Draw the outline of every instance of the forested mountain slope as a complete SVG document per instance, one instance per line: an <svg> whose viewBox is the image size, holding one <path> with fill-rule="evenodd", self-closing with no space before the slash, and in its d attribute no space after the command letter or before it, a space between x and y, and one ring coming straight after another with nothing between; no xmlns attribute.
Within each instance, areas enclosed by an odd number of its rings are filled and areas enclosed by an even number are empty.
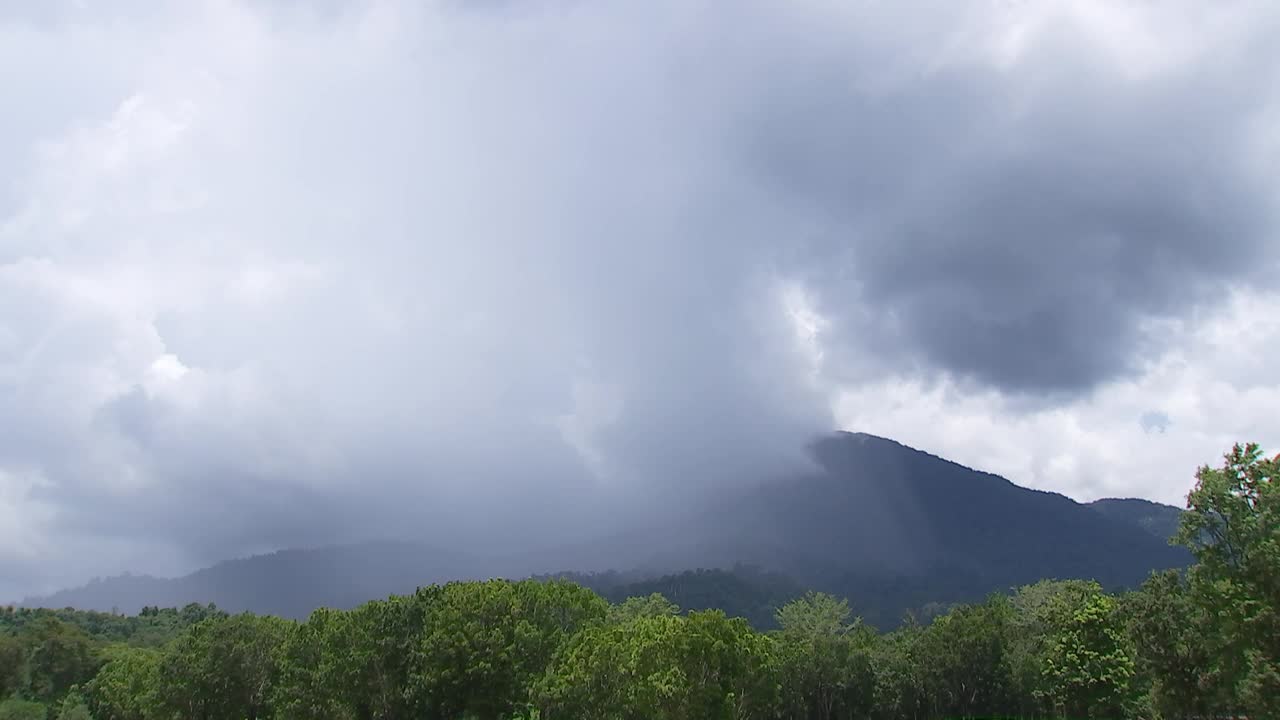
<svg viewBox="0 0 1280 720"><path fill-rule="evenodd" d="M1139 526L1162 540L1168 540L1175 533L1184 510L1179 508L1143 499L1133 498L1118 499L1117 498L1099 499L1088 504L1089 507L1113 519Z"/></svg>
<svg viewBox="0 0 1280 720"><path fill-rule="evenodd" d="M227 561L179 578L126 575L92 581L87 585L23 603L29 606L68 607L135 614L145 606L181 607L191 603L212 603L231 612L247 611L302 619L318 606L349 608L373 598L399 593L411 593L417 586L452 580L474 579L480 563L462 554L445 552L415 543L368 543L302 550L290 550Z"/></svg>
<svg viewBox="0 0 1280 720"><path fill-rule="evenodd" d="M229 611L249 610L301 618L318 606L351 607L363 601L446 580L613 568L631 571L628 584L650 582L657 592L676 588L660 577L698 568L750 566L761 570L746 578L730 573L693 579L687 586L699 599L684 606L739 604L750 617L768 617L767 603L755 603L755 596L771 598L779 583L760 579L784 576L798 589L819 589L850 598L857 613L882 626L895 624L904 611L935 603L967 601L1043 578L1089 578L1109 587L1135 586L1152 570L1183 565L1190 559L1184 549L1172 547L1131 515L1102 510L1107 504L1081 505L1061 495L1024 488L998 476L973 470L880 437L840 432L813 444L813 472L741 489L667 524L613 538L598 538L562 552L525 553L506 557L480 556L410 543L377 543L281 552L226 562L181 578L116 577L27 602L34 605L137 612L143 607L212 602ZM691 589L714 581L715 590Z"/></svg>

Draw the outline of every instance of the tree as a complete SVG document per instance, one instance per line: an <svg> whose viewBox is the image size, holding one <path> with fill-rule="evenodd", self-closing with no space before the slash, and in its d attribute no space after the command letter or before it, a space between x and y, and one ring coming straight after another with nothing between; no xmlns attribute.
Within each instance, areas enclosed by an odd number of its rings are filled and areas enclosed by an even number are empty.
<svg viewBox="0 0 1280 720"><path fill-rule="evenodd" d="M581 627L604 621L609 605L592 591L564 581L549 582L492 580L487 582L455 583L446 584L425 608L422 636L412 657L410 694L418 711L427 717L449 719L470 715L485 720L504 717L529 703L533 681L542 675L561 646Z"/></svg>
<svg viewBox="0 0 1280 720"><path fill-rule="evenodd" d="M775 645L769 637L756 633L745 618L728 618L720 609L689 613L686 624L689 638L683 663L685 676L690 679L693 699L691 716L697 718L729 718L735 720L773 717L778 704L777 655Z"/></svg>
<svg viewBox="0 0 1280 720"><path fill-rule="evenodd" d="M1052 714L1059 690L1053 683L1053 677L1045 672L1050 654L1054 649L1059 634L1066 626L1068 617L1103 590L1095 582L1079 580L1044 580L1019 588L1011 600L1013 608L1008 648L1012 702L1018 716L1038 716Z"/></svg>
<svg viewBox="0 0 1280 720"><path fill-rule="evenodd" d="M190 627L203 621L210 618L223 618L227 617L227 613L223 612L217 608L216 604L211 603L204 605L197 603L189 603L181 609L178 613L180 623L185 627Z"/></svg>
<svg viewBox="0 0 1280 720"><path fill-rule="evenodd" d="M907 622L900 628L879 638L873 649L872 664L875 676L874 702L872 715L881 720L898 720L906 718L919 718L925 716L926 706L925 680L918 661L924 628L913 622Z"/></svg>
<svg viewBox="0 0 1280 720"><path fill-rule="evenodd" d="M934 620L923 632L916 647L919 668L925 681L926 703L936 715L948 717L966 717L1004 715L1013 711L1010 664L1008 642L1013 616L1013 607L1007 598L996 596L979 605L961 606Z"/></svg>
<svg viewBox="0 0 1280 720"><path fill-rule="evenodd" d="M108 654L106 663L86 686L88 704L96 720L149 720L160 717L159 704L159 692L162 682L160 675L161 652L149 649L124 647L111 649Z"/></svg>
<svg viewBox="0 0 1280 720"><path fill-rule="evenodd" d="M1175 541L1189 547L1198 562L1190 571L1190 585L1196 601L1214 619L1213 654L1228 683L1236 688L1236 695L1253 717L1280 717L1280 494L1274 481L1280 472L1280 456L1264 458L1257 444L1237 445L1225 455L1223 468L1200 467Z"/></svg>
<svg viewBox="0 0 1280 720"><path fill-rule="evenodd" d="M777 707L776 659L771 638L755 633L743 618L728 619L721 611L701 611L684 616L654 615L639 617L624 623L590 625L574 636L560 653L538 688L537 699L542 718L552 719L613 720L617 718L656 720L691 720L705 718L748 719L774 717Z"/></svg>
<svg viewBox="0 0 1280 720"><path fill-rule="evenodd" d="M202 718L206 720L256 720L272 716L271 701L277 676L277 657L287 635L290 622L277 618L246 614L227 617L213 616L192 626L166 654L161 664L163 681L162 700L169 710L187 718Z"/></svg>
<svg viewBox="0 0 1280 720"><path fill-rule="evenodd" d="M386 600L370 602L340 617L332 626L330 640L338 659L335 669L337 685L345 689L345 702L361 720L377 720L424 715L422 711L414 708L412 666L422 640L426 613L439 597L441 588L433 586L419 589L411 596L394 596Z"/></svg>
<svg viewBox="0 0 1280 720"><path fill-rule="evenodd" d="M643 597L630 597L621 603L610 606L607 616L609 621L617 623L629 621L644 617L652 617L678 615L680 611L680 607L661 594L656 592Z"/></svg>
<svg viewBox="0 0 1280 720"><path fill-rule="evenodd" d="M94 720L84 699L78 688L73 687L62 701L60 705L56 720Z"/></svg>
<svg viewBox="0 0 1280 720"><path fill-rule="evenodd" d="M1070 609L1051 638L1042 673L1047 681L1047 694L1053 706L1067 717L1107 718L1124 716L1130 681L1134 673L1134 662L1118 615L1114 598L1098 591L1086 599L1083 605Z"/></svg>
<svg viewBox="0 0 1280 720"><path fill-rule="evenodd" d="M83 631L52 616L43 616L23 632L30 648L28 655L28 693L31 698L46 703L54 703L62 699L71 687L88 682L95 674L101 663L94 651L93 643Z"/></svg>
<svg viewBox="0 0 1280 720"><path fill-rule="evenodd" d="M777 635L781 669L783 703L794 717L810 717L820 720L866 714L874 699L875 677L871 668L870 649L874 633L857 620L852 621L848 602L826 594L812 592L783 606L775 613L781 630Z"/></svg>
<svg viewBox="0 0 1280 720"><path fill-rule="evenodd" d="M576 634L558 655L546 677L540 682L535 699L546 719L610 720L616 718L651 718L655 720L679 716L677 707L685 699L687 678L677 669L678 637L684 628L685 618L671 615L640 616L625 623L591 626Z"/></svg>
<svg viewBox="0 0 1280 720"><path fill-rule="evenodd" d="M347 651L351 648L344 631L350 616L346 613L321 607L313 612L307 621L291 629L281 650L279 674L273 705L282 716L299 720L328 720L356 716L353 700L357 695L357 688L347 684L350 677Z"/></svg>
<svg viewBox="0 0 1280 720"><path fill-rule="evenodd" d="M0 702L0 720L46 720L48 711L45 705L41 703L12 698Z"/></svg>
<svg viewBox="0 0 1280 720"><path fill-rule="evenodd" d="M1152 707L1163 717L1211 716L1230 709L1229 693L1214 665L1211 650L1212 620L1194 600L1185 578L1177 569L1153 574L1138 591L1126 594L1121 601L1121 608L1135 653L1135 671L1149 683Z"/></svg>
<svg viewBox="0 0 1280 720"><path fill-rule="evenodd" d="M25 684L27 654L24 645L15 637L0 634L0 700L18 692Z"/></svg>

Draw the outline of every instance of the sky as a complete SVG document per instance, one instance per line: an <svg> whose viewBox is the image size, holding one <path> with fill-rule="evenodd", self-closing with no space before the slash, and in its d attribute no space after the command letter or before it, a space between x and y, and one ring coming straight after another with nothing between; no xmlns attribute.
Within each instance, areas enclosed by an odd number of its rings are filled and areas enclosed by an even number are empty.
<svg viewBox="0 0 1280 720"><path fill-rule="evenodd" d="M1199 465L1216 462L1236 440L1280 447L1278 228L1280 161L1280 11L1273 2L993 2L488 0L191 0L187 2L0 1L0 393L0 602L126 571L173 575L250 552L388 537L444 536L480 547L560 541L670 506L805 467L805 442L835 428L869 432L1081 501L1120 495L1181 504Z"/></svg>

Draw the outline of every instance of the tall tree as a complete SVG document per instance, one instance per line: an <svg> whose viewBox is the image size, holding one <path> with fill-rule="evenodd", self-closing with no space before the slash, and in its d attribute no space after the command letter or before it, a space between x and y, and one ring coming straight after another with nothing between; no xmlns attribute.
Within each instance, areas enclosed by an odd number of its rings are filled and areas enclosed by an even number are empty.
<svg viewBox="0 0 1280 720"><path fill-rule="evenodd" d="M917 661L925 679L927 703L934 714L947 717L965 717L1005 715L1013 711L1011 671L1008 643L1012 625L1013 607L1006 597L993 597L983 604L958 607L936 619L924 630L917 648Z"/></svg>
<svg viewBox="0 0 1280 720"><path fill-rule="evenodd" d="M56 720L95 720L92 716L84 697L77 687L73 687L63 699L59 705Z"/></svg>
<svg viewBox="0 0 1280 720"><path fill-rule="evenodd" d="M1059 625L1050 640L1042 673L1047 681L1047 693L1053 707L1066 717L1111 718L1124 716L1134 670L1134 662L1113 597L1099 592L1088 597L1082 605L1072 608L1059 621Z"/></svg>
<svg viewBox="0 0 1280 720"><path fill-rule="evenodd" d="M345 671L350 647L343 636L349 614L321 607L313 612L308 620L290 630L280 651L278 680L275 686L273 704L278 714L298 720L337 720L356 716L352 701L357 695L357 689L348 682L350 676Z"/></svg>
<svg viewBox="0 0 1280 720"><path fill-rule="evenodd" d="M620 623L644 617L670 616L679 614L681 608L659 593L652 593L646 596L638 597L630 597L620 603L612 605L609 609L607 616L610 622Z"/></svg>
<svg viewBox="0 0 1280 720"><path fill-rule="evenodd" d="M23 635L30 648L28 652L28 695L35 700L48 703L59 702L71 687L85 683L92 679L101 663L90 638L80 629L51 616L44 616L24 630Z"/></svg>
<svg viewBox="0 0 1280 720"><path fill-rule="evenodd" d="M879 638L873 650L872 665L875 676L874 702L872 716L880 720L916 719L925 717L926 705L925 679L918 660L924 629L908 615L908 621L900 628Z"/></svg>
<svg viewBox="0 0 1280 720"><path fill-rule="evenodd" d="M246 614L227 617L211 617L191 627L166 654L161 666L163 701L172 712L196 720L259 720L273 715L271 706L278 669L276 660L290 627L290 622L278 618Z"/></svg>
<svg viewBox="0 0 1280 720"><path fill-rule="evenodd" d="M0 634L0 700L17 693L25 683L27 656L26 649L21 641L16 637Z"/></svg>
<svg viewBox="0 0 1280 720"><path fill-rule="evenodd" d="M161 717L159 693L163 682L160 673L161 653L155 650L124 647L111 649L108 653L106 663L86 687L89 705L96 720L154 720Z"/></svg>
<svg viewBox="0 0 1280 720"><path fill-rule="evenodd" d="M1126 594L1120 603L1135 653L1135 670L1149 685L1152 707L1163 717L1205 717L1228 712L1231 706L1229 690L1213 660L1211 649L1212 619L1194 600L1183 574L1175 569L1153 574L1138 591Z"/></svg>
<svg viewBox="0 0 1280 720"><path fill-rule="evenodd" d="M335 668L339 686L344 688L346 702L359 720L377 720L424 715L425 711L414 706L412 666L423 636L427 612L438 600L442 590L437 585L418 589L413 595L391 597L386 600L369 602L342 616L333 625L331 639L339 659Z"/></svg>
<svg viewBox="0 0 1280 720"><path fill-rule="evenodd" d="M751 720L775 717L777 710L776 660L770 638L754 632L744 619L727 619L721 611L700 611L685 616L661 615L640 616L624 623L594 624L577 633L557 656L550 670L540 683L537 698L544 718L558 720L692 720L704 718Z"/></svg>
<svg viewBox="0 0 1280 720"><path fill-rule="evenodd" d="M1096 693L1099 699L1125 696L1129 693L1128 680L1132 673L1132 654L1127 650L1122 620L1097 583L1079 580L1055 581L1045 580L1019 589L1012 599L1014 614L1011 620L1009 652L1012 692L1017 716L1033 716L1064 712L1069 708L1083 716L1087 711L1075 706L1089 703L1090 693Z"/></svg>
<svg viewBox="0 0 1280 720"><path fill-rule="evenodd" d="M426 608L422 636L412 657L411 694L421 715L433 718L477 717L481 720L496 720L529 703L533 680L543 674L554 655L573 633L587 624L604 621L609 604L590 590L564 581L547 582L494 580L480 583L451 583L444 586Z"/></svg>
<svg viewBox="0 0 1280 720"><path fill-rule="evenodd" d="M785 605L777 611L779 657L781 670L783 699L786 709L792 716L828 720L832 718L861 716L869 710L874 697L875 679L870 660L873 633L852 615L847 601L822 593L810 593Z"/></svg>
<svg viewBox="0 0 1280 720"><path fill-rule="evenodd" d="M1265 458L1257 444L1234 445L1221 468L1200 467L1175 540L1191 549L1198 562L1190 571L1191 588L1198 602L1214 617L1213 649L1216 660L1252 717L1280 717L1280 492L1274 483L1280 470L1280 456Z"/></svg>

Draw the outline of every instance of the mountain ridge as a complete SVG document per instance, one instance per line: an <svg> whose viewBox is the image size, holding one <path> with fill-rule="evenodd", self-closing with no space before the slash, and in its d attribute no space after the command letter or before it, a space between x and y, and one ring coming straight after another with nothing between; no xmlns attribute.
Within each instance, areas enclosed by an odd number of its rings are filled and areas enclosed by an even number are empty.
<svg viewBox="0 0 1280 720"><path fill-rule="evenodd" d="M1132 503L1079 503L1059 493L1026 488L998 475L973 469L886 438L860 433L837 433L817 439L810 447L816 468L802 475L747 488L669 522L603 540L598 538L550 555L532 553L484 556L412 542L386 541L282 551L225 561L177 578L118 576L22 602L29 605L135 612L142 607L214 602L223 609L303 617L319 606L341 607L443 581L608 570L634 571L654 579L698 568L757 567L792 578L798 585L848 597L873 623L892 624L907 610L929 604L977 600L987 593L1049 577L1093 577L1109 587L1133 586L1153 570L1187 564L1190 555L1160 539L1141 519L1179 509L1153 503L1134 514Z"/></svg>

